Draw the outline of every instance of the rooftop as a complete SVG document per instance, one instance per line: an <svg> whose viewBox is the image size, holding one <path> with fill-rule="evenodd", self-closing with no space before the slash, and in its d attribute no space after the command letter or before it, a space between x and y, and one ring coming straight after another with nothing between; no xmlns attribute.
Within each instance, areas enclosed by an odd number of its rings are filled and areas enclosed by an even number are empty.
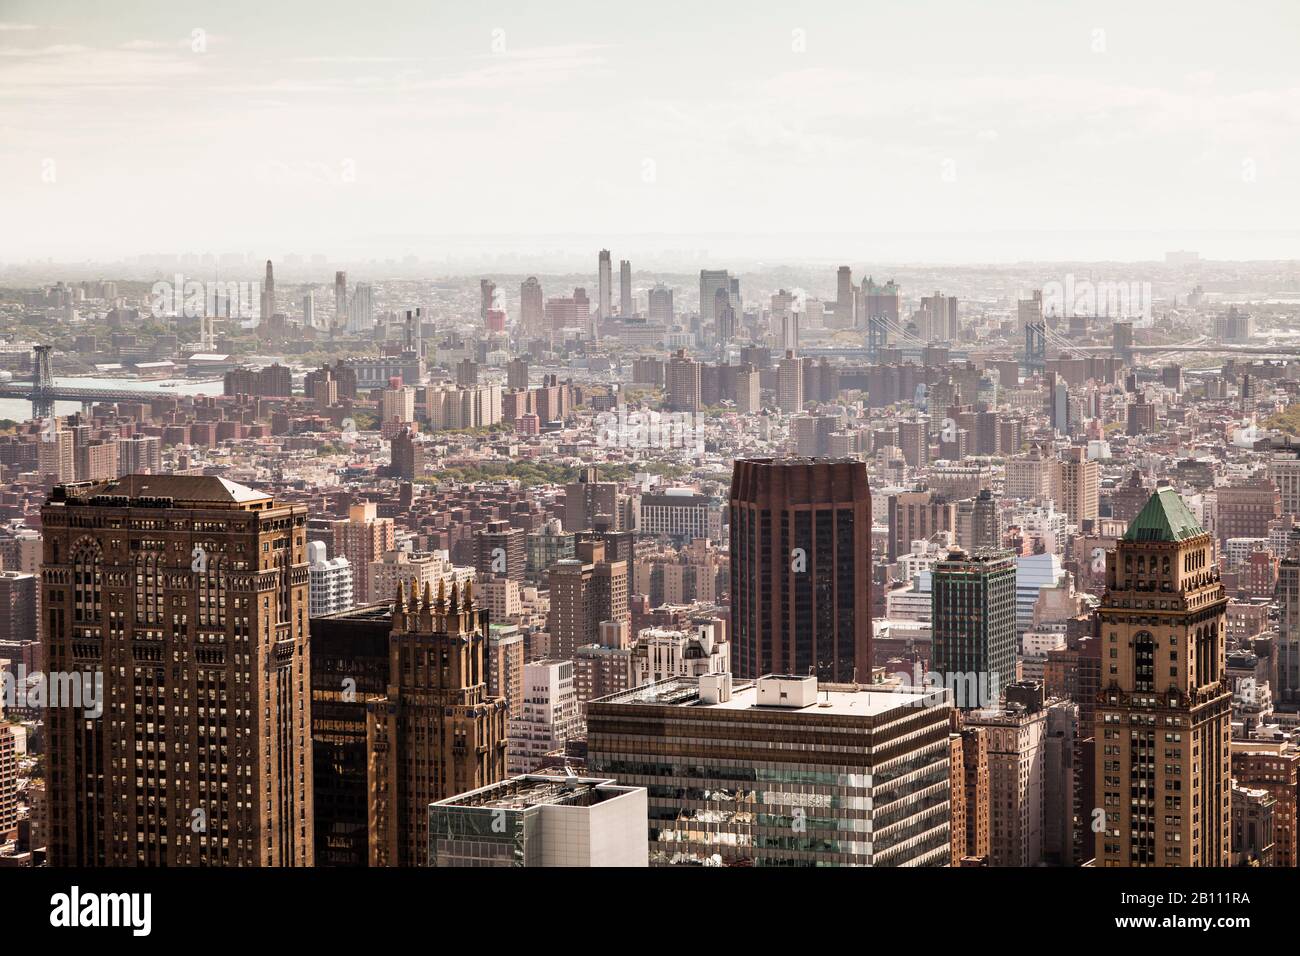
<svg viewBox="0 0 1300 956"><path fill-rule="evenodd" d="M909 688L896 690L839 684L820 684L814 702L803 707L758 705L758 682L742 682L733 686L729 700L717 703L703 703L700 698L698 678L673 677L599 699L603 703L689 707L725 710L757 710L776 713L798 713L866 717L880 716L902 707L921 707L934 700L933 695ZM791 681L801 678L773 675L777 679Z"/></svg>
<svg viewBox="0 0 1300 956"><path fill-rule="evenodd" d="M1205 533L1196 518L1172 488L1164 487L1157 490L1130 525L1122 540L1133 542L1138 541L1179 542Z"/></svg>
<svg viewBox="0 0 1300 956"><path fill-rule="evenodd" d="M272 496L224 478L212 476L131 474L110 480L57 485L51 501L85 503L97 497L131 498L131 506L154 507L202 508L212 506L236 506L255 505L271 507ZM134 499L152 499L149 503L135 504ZM158 504L164 498L168 503Z"/></svg>
<svg viewBox="0 0 1300 956"><path fill-rule="evenodd" d="M522 811L534 806L547 805L590 806L631 792L634 788L620 786L613 779L552 776L534 774L517 777L437 802L433 805Z"/></svg>

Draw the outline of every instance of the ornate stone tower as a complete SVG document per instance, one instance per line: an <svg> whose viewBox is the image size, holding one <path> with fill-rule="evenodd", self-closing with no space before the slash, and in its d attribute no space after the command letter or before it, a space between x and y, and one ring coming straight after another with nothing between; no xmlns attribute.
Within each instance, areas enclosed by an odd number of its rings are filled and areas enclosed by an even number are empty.
<svg viewBox="0 0 1300 956"><path fill-rule="evenodd" d="M1224 866L1229 863L1231 812L1230 751L1231 689L1226 677L1225 641L1227 600L1213 556L1213 542L1172 488L1162 487L1154 493L1108 558L1107 587L1098 615L1102 671L1096 718L1096 813L1105 810L1105 828L1095 836L1096 866Z"/></svg>
<svg viewBox="0 0 1300 956"><path fill-rule="evenodd" d="M389 646L389 682L386 696L368 701L367 738L369 754L370 826L370 866L424 866L428 852L428 807L433 802L500 781L505 776L508 705L505 699L488 697L486 659L488 624L486 610L474 606L471 585L466 584L463 601L453 583L449 600L441 583L436 601L432 599L427 581L422 598L407 604L402 583L398 585Z"/></svg>

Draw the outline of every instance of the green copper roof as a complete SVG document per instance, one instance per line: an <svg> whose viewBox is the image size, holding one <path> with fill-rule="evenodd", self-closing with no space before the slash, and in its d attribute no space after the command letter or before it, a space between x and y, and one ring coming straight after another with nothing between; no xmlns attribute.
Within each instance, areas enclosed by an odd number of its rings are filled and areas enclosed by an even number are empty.
<svg viewBox="0 0 1300 956"><path fill-rule="evenodd" d="M1205 533L1195 517L1172 488L1161 488L1154 493L1137 517L1133 520L1124 536L1124 541L1154 541L1177 542Z"/></svg>

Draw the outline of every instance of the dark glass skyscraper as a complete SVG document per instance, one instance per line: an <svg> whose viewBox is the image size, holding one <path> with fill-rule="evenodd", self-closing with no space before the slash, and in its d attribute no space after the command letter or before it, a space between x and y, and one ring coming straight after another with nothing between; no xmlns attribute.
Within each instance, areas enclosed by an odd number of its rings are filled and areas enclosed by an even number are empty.
<svg viewBox="0 0 1300 956"><path fill-rule="evenodd" d="M814 674L823 681L868 683L871 661L870 575L871 553L871 507L865 463L860 460L789 458L736 460L730 496L731 601L734 632L732 670L741 678L755 678L769 673Z"/></svg>
<svg viewBox="0 0 1300 956"><path fill-rule="evenodd" d="M932 622L933 644L931 671L943 675L944 685L954 690L954 706L966 709L996 705L1004 687L1016 678L1016 594L1017 566L1013 555L1006 550L984 549L969 553L955 548L935 566L932 582Z"/></svg>

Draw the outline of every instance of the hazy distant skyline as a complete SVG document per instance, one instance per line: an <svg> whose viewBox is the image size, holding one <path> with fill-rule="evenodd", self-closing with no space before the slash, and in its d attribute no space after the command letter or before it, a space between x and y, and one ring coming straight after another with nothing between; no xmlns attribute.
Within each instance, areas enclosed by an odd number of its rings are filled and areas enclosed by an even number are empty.
<svg viewBox="0 0 1300 956"><path fill-rule="evenodd" d="M1036 259L1158 259L1167 249L1192 248L1209 258L1300 258L1300 75L1293 53L1300 12L1295 3L1042 3L662 3L629 8L607 3L346 4L229 2L217 10L186 2L130 5L2 0L0 18L0 261L114 259L150 252L294 251L305 256L435 258L489 241L448 237L511 236L511 252L559 236L602 237L618 258L637 254L636 236L646 249L704 247L714 256L937 262Z"/></svg>

